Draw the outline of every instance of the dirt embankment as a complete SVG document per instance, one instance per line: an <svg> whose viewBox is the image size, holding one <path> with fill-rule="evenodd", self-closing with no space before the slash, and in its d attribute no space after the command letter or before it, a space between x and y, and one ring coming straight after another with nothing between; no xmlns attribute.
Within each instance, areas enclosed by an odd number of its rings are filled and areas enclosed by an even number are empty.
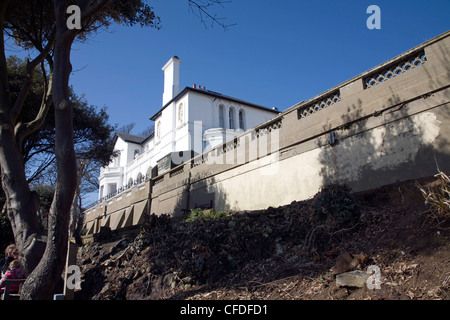
<svg viewBox="0 0 450 320"><path fill-rule="evenodd" d="M235 212L218 219L200 219L190 222L165 216L150 218L136 237L114 238L84 246L79 251L79 263L82 267L82 290L76 293L77 299L450 299L450 222L435 220L423 202L414 181L410 181L351 195L343 186L331 186L322 190L313 199L256 212ZM336 274L354 270L366 271L369 264L379 267L378 279L379 289L370 290L366 287L340 286L336 284ZM421 180L422 184L433 182L432 178Z"/></svg>

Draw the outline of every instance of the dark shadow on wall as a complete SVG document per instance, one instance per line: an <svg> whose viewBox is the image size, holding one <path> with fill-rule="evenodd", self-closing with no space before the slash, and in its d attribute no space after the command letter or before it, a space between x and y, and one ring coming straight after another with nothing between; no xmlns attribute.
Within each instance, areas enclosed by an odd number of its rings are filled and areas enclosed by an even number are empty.
<svg viewBox="0 0 450 320"><path fill-rule="evenodd" d="M162 201L173 202L174 204L171 208L170 204L155 207L164 207L165 208L164 212L155 212L154 210L155 206L152 204L152 213L158 214L169 214L174 217L187 217L190 213L192 209L200 208L209 209L213 209L216 211L227 211L232 208L228 202L226 193L223 188L218 186L214 177L209 177L193 183L192 184L190 179L186 180L184 185L179 187L179 189L173 197L175 199L167 199ZM158 197L164 198L165 194L163 194ZM159 201L158 199L153 199L152 202Z"/></svg>
<svg viewBox="0 0 450 320"><path fill-rule="evenodd" d="M433 57L433 58L438 60L436 61L443 66L447 66L447 70L446 74L447 78L445 80L437 79L432 75L430 73L427 68L424 69L428 77L428 80L431 86L435 87L436 86L438 87L447 86L450 80L450 59L448 54L448 50L445 46L445 43L440 42L438 47L436 43L433 47L436 51L434 56Z"/></svg>
<svg viewBox="0 0 450 320"><path fill-rule="evenodd" d="M402 103L397 95L389 99L389 105L394 106L384 111L376 112L368 116L362 116L363 107L360 100L358 105L349 106L347 114L342 116L342 126L333 130L327 127L323 128L326 133L318 144L322 149L320 156L321 169L320 174L322 176L324 185L334 183L346 184L351 187L353 191L360 191L388 184L422 177L431 176L437 173L438 167L442 170L450 170L448 166L450 160L449 153L441 150L446 150L442 144L448 143L446 139L435 140L440 129L437 116L434 112L425 112L417 114L411 117L407 114L408 110L408 104ZM334 145L330 145L326 137L330 131L334 131Z"/></svg>

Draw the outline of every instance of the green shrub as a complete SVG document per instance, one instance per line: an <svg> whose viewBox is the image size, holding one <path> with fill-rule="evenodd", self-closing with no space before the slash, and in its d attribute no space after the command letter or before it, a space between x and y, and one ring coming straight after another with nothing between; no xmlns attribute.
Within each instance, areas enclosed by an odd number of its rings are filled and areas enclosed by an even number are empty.
<svg viewBox="0 0 450 320"><path fill-rule="evenodd" d="M213 209L205 209L207 210L199 209L191 209L191 212L186 221L190 222L194 221L198 219L215 219L219 218L224 217L228 214L227 213L223 211L215 212L215 210Z"/></svg>

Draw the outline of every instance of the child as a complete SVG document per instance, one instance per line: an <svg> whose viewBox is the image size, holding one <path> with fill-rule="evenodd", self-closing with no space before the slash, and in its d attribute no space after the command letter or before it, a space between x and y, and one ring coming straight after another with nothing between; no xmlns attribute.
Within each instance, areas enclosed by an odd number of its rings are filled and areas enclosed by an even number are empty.
<svg viewBox="0 0 450 320"><path fill-rule="evenodd" d="M15 245L14 244L10 244L5 250L5 257L0 260L0 270L2 274L2 275L8 270L10 262L14 260L13 253L16 249L17 250Z"/></svg>
<svg viewBox="0 0 450 320"><path fill-rule="evenodd" d="M0 281L0 288L2 288L2 292L5 285L4 283L3 283L5 279L22 279L23 277L23 273L20 264L18 260L13 260L10 264L10 270L6 271L6 272L4 276ZM10 286L10 292L18 292L19 290L20 283L12 283Z"/></svg>

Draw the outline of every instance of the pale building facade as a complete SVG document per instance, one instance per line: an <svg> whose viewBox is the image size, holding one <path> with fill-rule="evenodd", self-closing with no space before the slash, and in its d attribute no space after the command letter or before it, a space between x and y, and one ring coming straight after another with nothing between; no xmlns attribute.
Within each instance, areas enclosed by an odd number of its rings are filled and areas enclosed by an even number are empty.
<svg viewBox="0 0 450 320"><path fill-rule="evenodd" d="M278 110L265 107L211 91L199 86L187 87L180 91L179 78L181 60L174 55L163 67L164 75L164 88L162 108L149 119L154 121L154 133L147 137L143 137L121 133L116 133L115 149L117 153L108 166L101 169L99 180L99 200L109 197L138 183L153 175L161 174L162 169L161 160L174 152L184 152L171 159L177 164L174 160L185 161L191 158L193 154L200 154L259 124L271 119L279 114Z"/></svg>

